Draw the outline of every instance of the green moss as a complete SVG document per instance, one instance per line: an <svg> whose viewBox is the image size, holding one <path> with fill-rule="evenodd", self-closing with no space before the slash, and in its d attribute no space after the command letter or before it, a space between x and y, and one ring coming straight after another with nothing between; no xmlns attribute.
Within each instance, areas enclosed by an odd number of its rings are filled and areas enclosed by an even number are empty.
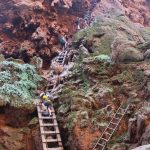
<svg viewBox="0 0 150 150"><path fill-rule="evenodd" d="M112 34L108 32L104 35L104 36L98 39L98 37L93 44L93 51L95 52L94 55L98 55L103 54L109 55L111 52L111 44L113 40L114 39L113 34Z"/></svg>
<svg viewBox="0 0 150 150"><path fill-rule="evenodd" d="M69 130L73 130L72 129L74 126L77 120L77 112L71 112L68 117L68 120L66 124L66 128L68 128Z"/></svg>

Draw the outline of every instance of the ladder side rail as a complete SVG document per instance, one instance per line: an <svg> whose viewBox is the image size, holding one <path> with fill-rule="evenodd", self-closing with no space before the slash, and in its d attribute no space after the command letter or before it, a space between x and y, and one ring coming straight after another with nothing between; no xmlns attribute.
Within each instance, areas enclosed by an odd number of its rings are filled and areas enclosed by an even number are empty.
<svg viewBox="0 0 150 150"><path fill-rule="evenodd" d="M124 114L122 116L119 120L119 121L114 129L114 130L111 135L108 139L108 142L110 140L116 130L118 126L122 120L122 119L126 113L129 107L129 104L125 110Z"/></svg>
<svg viewBox="0 0 150 150"><path fill-rule="evenodd" d="M122 107L123 103L122 103L117 110L116 113L115 112L111 120L103 132L95 145L93 149L94 150L101 139L102 137L103 136L110 125L112 120L114 119L117 113L118 111L119 113L119 109Z"/></svg>
<svg viewBox="0 0 150 150"><path fill-rule="evenodd" d="M64 65L66 58L68 52L66 51L64 56L62 64Z"/></svg>
<svg viewBox="0 0 150 150"><path fill-rule="evenodd" d="M126 113L129 107L129 105L128 105L125 110L123 114L116 125L116 126L113 131L111 135L108 140L109 141L113 134L116 130L122 119Z"/></svg>

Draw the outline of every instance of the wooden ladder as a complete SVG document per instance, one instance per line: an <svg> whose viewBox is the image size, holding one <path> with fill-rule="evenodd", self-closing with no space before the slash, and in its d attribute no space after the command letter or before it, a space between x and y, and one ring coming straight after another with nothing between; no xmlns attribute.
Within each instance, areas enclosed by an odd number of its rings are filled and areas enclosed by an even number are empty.
<svg viewBox="0 0 150 150"><path fill-rule="evenodd" d="M97 142L92 150L103 150L105 149L107 144L116 130L119 125L119 124L126 113L129 107L129 106L128 104L126 108L123 108L123 104L122 103L116 112L113 116L107 127L106 127L104 131L101 135Z"/></svg>
<svg viewBox="0 0 150 150"><path fill-rule="evenodd" d="M56 62L60 64L60 65L64 65L67 55L68 52L66 51L62 51L64 52L60 53L60 55L58 55L57 59L56 57Z"/></svg>
<svg viewBox="0 0 150 150"><path fill-rule="evenodd" d="M43 116L42 114L43 110L42 112L41 107L40 105L37 105L38 116L39 120L41 136L42 140L43 150L63 150L62 140L61 139L60 132L58 126L58 124L56 118L55 112L53 107L51 108L52 112L52 116Z"/></svg>

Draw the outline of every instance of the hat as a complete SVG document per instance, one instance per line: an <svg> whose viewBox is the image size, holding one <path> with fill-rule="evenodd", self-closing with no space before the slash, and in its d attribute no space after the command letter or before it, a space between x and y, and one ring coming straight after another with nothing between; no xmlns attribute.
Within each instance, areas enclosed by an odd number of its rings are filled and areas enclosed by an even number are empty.
<svg viewBox="0 0 150 150"><path fill-rule="evenodd" d="M45 100L49 97L47 95L43 95L42 98L44 100Z"/></svg>

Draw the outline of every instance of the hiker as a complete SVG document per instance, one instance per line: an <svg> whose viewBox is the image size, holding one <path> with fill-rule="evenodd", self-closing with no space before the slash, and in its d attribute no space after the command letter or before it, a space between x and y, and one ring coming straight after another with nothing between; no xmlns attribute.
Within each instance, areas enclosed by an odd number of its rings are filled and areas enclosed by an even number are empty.
<svg viewBox="0 0 150 150"><path fill-rule="evenodd" d="M88 27L88 18L86 17L84 17L84 26L85 28Z"/></svg>
<svg viewBox="0 0 150 150"><path fill-rule="evenodd" d="M40 94L40 97L43 108L46 108L44 107L48 108L46 109L47 110L43 109L44 111L42 114L42 115L47 116L48 115L52 116L52 102L49 98L48 95L43 92L43 93ZM48 110L48 113L47 111Z"/></svg>
<svg viewBox="0 0 150 150"><path fill-rule="evenodd" d="M61 47L63 50L64 51L67 45L67 41L65 37L66 36L60 36L59 41L61 45Z"/></svg>
<svg viewBox="0 0 150 150"><path fill-rule="evenodd" d="M75 24L77 28L77 30L80 30L80 18L78 16L75 21Z"/></svg>
<svg viewBox="0 0 150 150"><path fill-rule="evenodd" d="M88 23L90 16L90 14L89 9L84 16L83 20L84 18L85 29L88 25Z"/></svg>

